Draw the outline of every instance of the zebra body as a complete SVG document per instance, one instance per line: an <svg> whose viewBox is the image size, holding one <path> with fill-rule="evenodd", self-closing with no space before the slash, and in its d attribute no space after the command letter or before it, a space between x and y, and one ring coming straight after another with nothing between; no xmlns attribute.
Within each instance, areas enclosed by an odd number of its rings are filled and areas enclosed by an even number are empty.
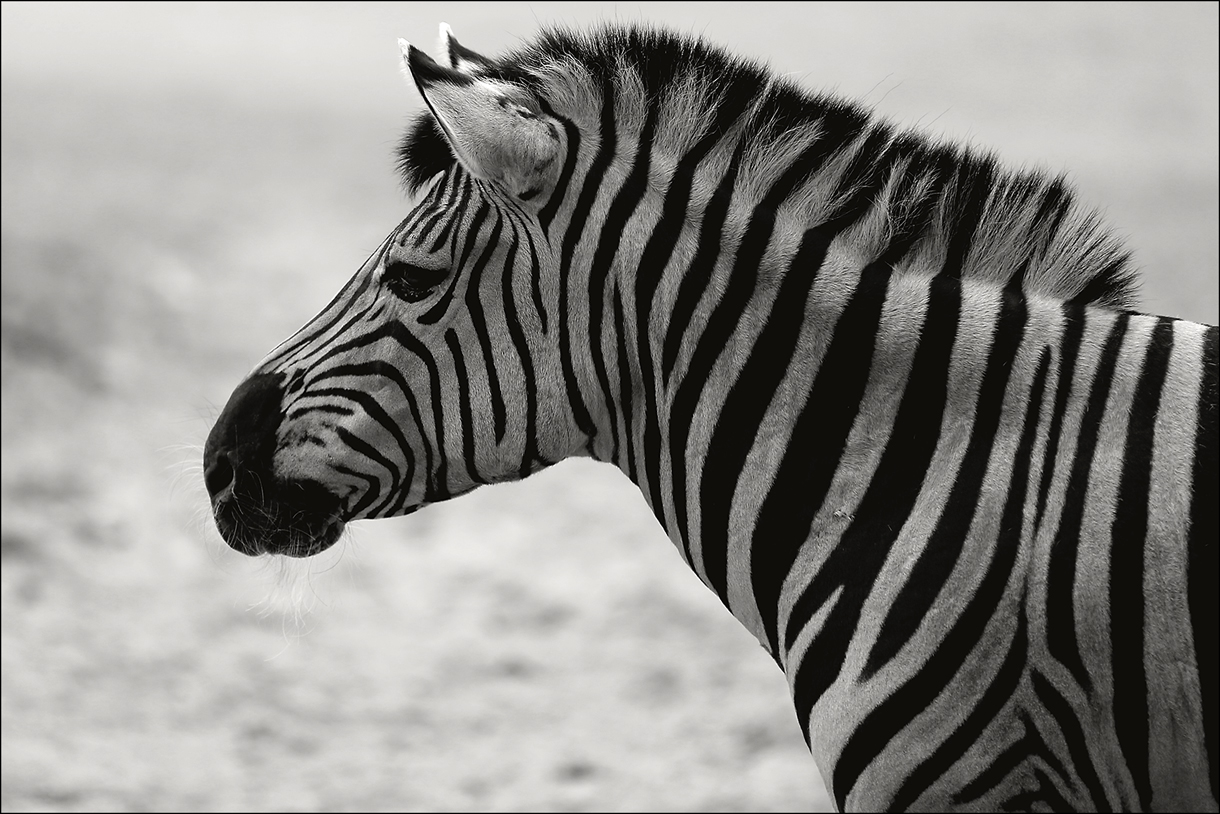
<svg viewBox="0 0 1220 814"><path fill-rule="evenodd" d="M209 437L204 460L218 528L235 549L306 556L333 544L350 520L404 514L491 482L517 479L574 454L614 463L635 482L682 556L786 672L802 730L838 808L1216 808L1217 328L1131 312L1132 280L1120 248L1057 178L1001 171L993 159L896 130L848 102L811 95L702 43L651 30L609 28L589 36L557 31L495 62L461 46L442 28L443 66L406 45L405 65L428 106L402 145L403 175L419 204L320 315L267 357L233 395Z"/></svg>

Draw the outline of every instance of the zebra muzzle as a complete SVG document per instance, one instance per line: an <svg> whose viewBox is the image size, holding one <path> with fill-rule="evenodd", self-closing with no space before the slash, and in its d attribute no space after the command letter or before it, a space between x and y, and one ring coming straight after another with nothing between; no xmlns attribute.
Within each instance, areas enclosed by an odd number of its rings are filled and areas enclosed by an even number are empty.
<svg viewBox="0 0 1220 814"><path fill-rule="evenodd" d="M273 470L278 430L283 420L282 401L282 374L257 374L248 378L235 390L209 434L204 450L205 483L211 498L213 514L219 532L229 546L242 553L253 556L269 552L303 558L320 552L337 542L345 525L340 515L342 500L316 481L278 478Z"/></svg>

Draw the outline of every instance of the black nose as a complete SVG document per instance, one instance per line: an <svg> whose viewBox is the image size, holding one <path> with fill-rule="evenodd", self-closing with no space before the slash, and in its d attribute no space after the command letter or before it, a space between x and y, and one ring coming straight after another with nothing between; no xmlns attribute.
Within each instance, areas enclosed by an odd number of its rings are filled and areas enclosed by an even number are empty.
<svg viewBox="0 0 1220 814"><path fill-rule="evenodd" d="M204 469L206 486L214 502L232 490L241 473L270 475L276 444L276 433L282 421L282 374L257 374L247 379L235 390L209 434L204 449Z"/></svg>
<svg viewBox="0 0 1220 814"><path fill-rule="evenodd" d="M334 544L343 532L342 500L317 481L276 477L274 465L278 431L283 421L283 374L257 374L247 379L235 390L210 433L204 448L205 479L218 531L232 548L246 554L276 553L299 557L310 556Z"/></svg>

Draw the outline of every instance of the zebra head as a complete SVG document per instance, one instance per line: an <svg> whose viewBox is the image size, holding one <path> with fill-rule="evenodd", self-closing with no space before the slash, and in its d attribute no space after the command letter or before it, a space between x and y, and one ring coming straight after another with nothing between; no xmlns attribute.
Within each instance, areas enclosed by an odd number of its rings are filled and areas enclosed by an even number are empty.
<svg viewBox="0 0 1220 814"><path fill-rule="evenodd" d="M559 307L557 266L545 229L561 175L571 172L566 131L519 73L459 45L442 25L442 65L401 39L404 69L427 103L403 147L403 169L418 204L322 312L274 351L236 388L210 433L204 449L205 477L217 526L228 545L247 554L274 553L308 557L332 545L350 520L401 515L491 482L517 479L569 455L582 440L554 394L565 387L554 320Z"/></svg>

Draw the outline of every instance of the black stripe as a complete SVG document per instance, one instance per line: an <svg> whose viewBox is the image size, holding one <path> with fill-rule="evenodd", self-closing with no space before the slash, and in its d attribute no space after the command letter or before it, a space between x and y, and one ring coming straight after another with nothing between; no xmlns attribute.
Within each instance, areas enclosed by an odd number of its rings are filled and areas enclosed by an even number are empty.
<svg viewBox="0 0 1220 814"><path fill-rule="evenodd" d="M447 468L444 441L444 423L442 419L441 388L440 375L435 361L427 347L399 321L388 321L374 327L372 331L360 338L359 343L370 345L382 339L390 339L420 359L428 372L432 414L436 436L436 448L438 452L435 469L428 472L430 483L426 484L424 498L425 502L436 502L449 496L447 481ZM414 417L421 432L421 437L426 437L425 424L417 413Z"/></svg>
<svg viewBox="0 0 1220 814"><path fill-rule="evenodd" d="M870 653L865 674L874 674L893 658L909 640L930 609L959 559L975 515L1000 423L1011 369L1024 334L1027 313L1024 299L1011 279L1004 298L975 407L975 419L968 444L952 488L935 528L888 613Z"/></svg>
<svg viewBox="0 0 1220 814"><path fill-rule="evenodd" d="M607 168L615 156L616 144L616 131L614 103L614 89L612 81L607 77L602 81L602 104L600 128L601 141L596 155L585 177L564 236L560 259L559 316L559 339L561 363L568 399L577 429L591 440L596 430L581 392L581 385L575 373L571 345L572 339L569 318L569 283L573 254L581 237Z"/></svg>
<svg viewBox="0 0 1220 814"><path fill-rule="evenodd" d="M866 557L878 568L914 503L939 432L951 352L957 325L961 286L953 279L934 280L923 330L889 442L852 525L839 545L851 550L872 543L879 558ZM786 519L780 510L762 512L754 532L751 559L752 585L773 655L779 652L776 614L780 589L804 541L800 534L785 534ZM903 220L905 225L898 238L886 251L882 261L896 263L908 250L924 229L943 176L937 173L923 196ZM906 178L914 179L921 173L909 167ZM857 575L868 568L857 561Z"/></svg>
<svg viewBox="0 0 1220 814"><path fill-rule="evenodd" d="M846 552L869 552L865 557L869 565L867 583L872 582L913 510L934 454L939 437L948 390L953 347L957 334L961 304L961 285L953 278L939 277L932 281L924 323L901 403L884 451L865 494L855 512L855 516L838 545ZM865 679L871 676L877 666L870 660L863 673Z"/></svg>
<svg viewBox="0 0 1220 814"><path fill-rule="evenodd" d="M519 243L514 241L509 246L500 288L505 292L504 302L507 326L521 366L520 388L525 400L525 415L522 460L517 474L523 479L532 472L534 463L551 464L541 458L538 447L537 413L538 409L538 388L528 341L525 335L516 301L516 288L514 281ZM524 259L522 271L534 280L538 277L536 260L531 241L527 255Z"/></svg>
<svg viewBox="0 0 1220 814"><path fill-rule="evenodd" d="M1188 550L1188 597L1202 706L1204 739L1209 762L1212 799L1219 798L1217 769L1218 691L1219 686L1217 647L1220 636L1217 627L1220 616L1220 592L1216 588L1216 576L1220 571L1217 554L1220 549L1220 524L1217 497L1219 492L1217 421L1218 405L1217 369L1219 327L1208 327L1204 335L1200 389L1198 403L1198 428L1195 442L1191 520Z"/></svg>
<svg viewBox="0 0 1220 814"><path fill-rule="evenodd" d="M1069 811L1073 808L1054 786L1044 772L1039 767L1034 766L1031 771L1035 785L1032 789L1020 791L1008 797L997 807L1001 810L1006 811Z"/></svg>
<svg viewBox="0 0 1220 814"><path fill-rule="evenodd" d="M456 226L467 209L472 190L472 184L464 182L467 176L459 169L455 169L449 176L441 194L442 188L439 184L433 195L417 211L424 213L432 210L421 222L418 228L405 230L400 245L405 245L405 240L409 237L414 238L416 245L422 248L422 242L436 227L437 222L441 223L441 229L427 250L430 253L438 252L456 230Z"/></svg>
<svg viewBox="0 0 1220 814"><path fill-rule="evenodd" d="M909 775L890 803L890 809L906 810L937 780L963 757L966 751L980 741L985 730L991 725L1012 696L1025 669L1028 645L1027 634L1026 592L1023 588L1018 604L1017 629L1007 657L992 681L965 719L940 746ZM1044 348L1027 401L1022 437L1017 449L996 545L1018 549L1022 544L1023 518L1032 452L1039 425L1049 363L1049 349Z"/></svg>
<svg viewBox="0 0 1220 814"><path fill-rule="evenodd" d="M606 281L620 244L625 226L635 211L647 188L652 141L658 115L657 102L649 104L646 119L639 137L631 171L614 197L599 232L599 237L590 267L588 281L589 313L588 340L595 374L605 403L612 411L616 400L611 386L602 344L603 324L603 310L607 296ZM610 460L619 460L620 441L616 422L610 421L611 445Z"/></svg>
<svg viewBox="0 0 1220 814"><path fill-rule="evenodd" d="M667 328L662 361L662 375L668 384L684 330L690 323L697 304L710 283L720 254L722 233L745 144L744 139L736 147L725 174L712 197L705 215L695 256L682 278ZM674 439L671 408L670 429L671 488L675 516L675 527L670 533L676 533L681 538L686 562L693 565L687 521L686 474L685 444L679 446Z"/></svg>
<svg viewBox="0 0 1220 814"><path fill-rule="evenodd" d="M1061 339L1054 408L1044 455L1035 520L1035 529L1040 530L1058 458L1058 452L1064 417L1067 411L1067 404L1072 394L1077 361L1085 324L1084 314L1078 309L1063 306L1062 313L1065 329Z"/></svg>
<svg viewBox="0 0 1220 814"><path fill-rule="evenodd" d="M624 445L625 449L620 460L614 460L633 482L636 482L636 452L634 446L634 397L632 381L632 361L629 355L625 333L626 326L620 286L617 282L613 285L612 306L614 322L612 328L616 341L616 346L618 377L618 397L613 406L612 415L616 414L622 419Z"/></svg>
<svg viewBox="0 0 1220 814"><path fill-rule="evenodd" d="M528 227L523 226L518 230L518 234L524 234L525 240L528 247L526 254L531 292L534 308L540 323L540 333L545 336L548 332L549 316L543 298L541 287L542 272L539 266L537 249L534 243L534 239ZM512 268L513 263L511 257L507 264L506 268ZM506 276L506 280L510 279Z"/></svg>
<svg viewBox="0 0 1220 814"><path fill-rule="evenodd" d="M864 770L902 728L931 705L976 647L990 619L1001 604L1019 550L1020 522L1001 530L989 566L976 591L924 666L870 713L851 736L839 758L831 785L842 809L844 800ZM922 620L957 559L975 510L999 422L1007 381L1025 328L1026 306L1019 292L1008 287L984 377L970 443L942 518L904 587L909 612L918 614L915 624ZM798 717L807 734L810 710L829 684L820 668L825 657L812 643L806 652L818 655L803 661L793 684ZM903 631L914 626L895 612L901 593L881 630ZM921 579L936 579L933 586L920 585L920 593L906 589L921 580L920 571L926 572ZM789 647L798 631L789 621ZM872 584L855 589L866 593Z"/></svg>
<svg viewBox="0 0 1220 814"><path fill-rule="evenodd" d="M778 178L752 213L740 245L724 291L708 319L696 346L686 373L677 389L670 414L670 447L675 483L684 483L686 446L700 396L717 359L731 340L744 313L749 306L755 290L759 268L773 232L778 208L799 184L808 178L826 159L829 139L816 141ZM687 543L687 553L689 562L689 532L684 505L676 502L678 520L677 531ZM711 552L714 570L724 571L716 565L725 555L723 550ZM714 586L724 601L723 576L722 575ZM701 507L705 511L709 508L704 502Z"/></svg>
<svg viewBox="0 0 1220 814"><path fill-rule="evenodd" d="M422 428L423 424L415 396L401 370L397 367L380 359L371 362L339 365L320 373L311 384L315 385L330 378L354 377L359 378L381 376L393 382L408 407L415 425ZM403 451L408 470L403 476L404 488L393 505L385 512L390 517L403 507L414 476L414 459L400 427L395 425L394 436ZM433 458L433 449L426 435L420 432L420 440L424 448L425 472L430 470ZM363 393L362 398L367 396L372 404L365 404L361 401L363 408L372 415L381 410L380 403ZM378 420L383 425L386 421L395 424L383 410ZM355 396L347 396L359 401Z"/></svg>
<svg viewBox="0 0 1220 814"><path fill-rule="evenodd" d="M895 162L909 154L915 146L915 139L904 135L892 140L892 130L888 126L877 124L870 128L835 182L835 189L831 196L836 214L827 220L859 210L861 206L874 206L881 197L886 183L891 182ZM891 217L891 226L898 221L900 217ZM897 183L902 186L904 178L898 178Z"/></svg>
<svg viewBox="0 0 1220 814"><path fill-rule="evenodd" d="M858 286L840 318L805 405L790 438L788 450L760 510L752 549L773 550L751 561L751 569L783 583L784 560L808 538L812 521L830 485L867 384L879 321L888 289L889 266L876 262L863 269ZM700 487L702 556L707 580L727 606L727 556L729 519L732 497L754 438L747 430L756 430L795 350L809 291L835 232L833 227L809 230L801 247L808 255L797 258L807 263L794 274L795 262L782 286L770 318L756 345L762 348L748 360L723 407L705 460ZM805 437L816 423L818 439ZM773 606L759 609L768 616Z"/></svg>
<svg viewBox="0 0 1220 814"><path fill-rule="evenodd" d="M957 792L953 795L953 802L959 804L970 803L998 788L1015 772L1032 759L1039 759L1051 770L1056 773L1064 785L1073 786L1064 765L1051 751L1026 709L1018 707L1017 716L1024 729L1022 736L992 760L990 764ZM1066 804L1054 810L1068 811L1072 808Z"/></svg>
<svg viewBox="0 0 1220 814"><path fill-rule="evenodd" d="M366 362L342 363L318 371L309 383L309 389L302 394L302 398L335 396L356 401L366 413L392 434L402 450L408 449L408 443L398 424L383 407L381 402L366 391L346 388L339 386L331 388L320 388L321 384L330 380L350 378L358 380L381 377L393 382L400 392L395 397L400 397L413 407L415 403L414 395L400 367L381 359L374 359ZM359 347L365 351L375 342L366 342Z"/></svg>
<svg viewBox="0 0 1220 814"><path fill-rule="evenodd" d="M841 538L838 548L852 553L854 573L867 575L864 580L870 585L913 508L939 438L952 351L957 330L961 297L960 284L952 278L935 278L930 286L928 306L918 345L889 440L853 520ZM761 520L783 520L778 511L764 514L755 530L751 569L753 584L773 652L779 652L774 614L780 590L802 542L793 535L785 552L775 542L776 532ZM839 586L837 582L825 585L826 595L817 601L818 606Z"/></svg>
<svg viewBox="0 0 1220 814"><path fill-rule="evenodd" d="M1115 320L1102 351L1083 416L1076 449L1072 459L1072 469L1064 495L1064 504L1048 563L1046 621L1047 644L1050 654L1070 671L1086 695L1092 694L1092 681L1083 663L1077 640L1074 595L1080 535L1087 498L1090 473L1116 365L1127 328L1128 316L1121 313ZM1086 315L1077 311L1077 319L1084 320Z"/></svg>
<svg viewBox="0 0 1220 814"><path fill-rule="evenodd" d="M327 404L295 408L286 415L285 422L291 422L301 418L306 417L314 413L320 413L345 416L348 417L355 415L356 411L350 408ZM313 397L316 393L311 392L309 397Z"/></svg>
<svg viewBox="0 0 1220 814"><path fill-rule="evenodd" d="M375 275L357 272L321 311L295 335L274 351L272 356L261 365L258 370L266 370L285 365L288 359L308 348L340 322L350 316L349 320L338 333L342 335L363 317L371 308L352 315L349 310L351 303L372 286ZM361 266L362 271L374 256L379 256L390 242L389 237ZM319 325L317 321L333 309L335 313ZM336 307L343 301L343 307ZM308 334L304 332L313 328Z"/></svg>
<svg viewBox="0 0 1220 814"><path fill-rule="evenodd" d="M317 383L333 376L359 376L376 375L380 369L389 366L383 363L342 366L342 372L336 373L339 368L333 369L315 379L310 388L301 398L308 399L340 398L358 404L361 409L361 414L370 418L392 436L404 461L412 460L408 442L399 425L382 406L380 402L367 391L341 387L325 388L316 387ZM338 408L331 404L294 412L287 417L292 421L310 409L354 414L354 410ZM392 484L386 496L387 501L391 499L402 484L396 467L388 467L394 474ZM385 507L378 507L373 513L381 511Z"/></svg>
<svg viewBox="0 0 1220 814"><path fill-rule="evenodd" d="M412 248L418 247L425 236L425 229L421 229L421 224L434 223L445 215L445 211L429 206L437 199L435 188L432 193L423 201L413 208L391 233L397 246L405 248L410 240Z"/></svg>
<svg viewBox="0 0 1220 814"><path fill-rule="evenodd" d="M685 330L691 324L696 307L710 283L717 262L721 254L721 242L737 176L746 144L744 139L736 145L726 171L709 201L700 231L695 255L685 273L681 275L678 293L669 317L662 355L662 372L664 383L668 385Z"/></svg>
<svg viewBox="0 0 1220 814"><path fill-rule="evenodd" d="M444 294L423 314L417 320L420 324L429 325L439 322L447 312L454 297L456 289L471 253L479 242L479 235L483 224L492 209L485 201L481 201L477 206L472 223L461 239L462 243L460 256L455 252L450 280ZM482 253L485 258L491 246Z"/></svg>
<svg viewBox="0 0 1220 814"><path fill-rule="evenodd" d="M1030 236L1038 239L1043 249L1051 244L1057 234L1063 219L1071 209L1071 195L1064 178L1060 176L1053 179L1044 189L1038 209L1030 225Z"/></svg>
<svg viewBox="0 0 1220 814"><path fill-rule="evenodd" d="M399 483L399 472L394 463L377 448L341 426L335 426L334 431L342 443L359 454L378 464L388 471L392 477L391 490L396 489ZM371 487L366 490L363 497L353 506L347 510L354 515L359 513L376 501L380 493L380 482L374 478L368 481Z"/></svg>
<svg viewBox="0 0 1220 814"><path fill-rule="evenodd" d="M878 328L889 284L890 270L880 264L871 264L862 271L859 283L839 318L827 350L788 441L786 451L758 515L751 558L760 557L758 565L752 561L751 570L782 580L788 570L782 565L795 559L795 553L809 538L812 524L830 487L856 416L870 375ZM834 567L819 572L819 579L843 583ZM816 579L801 597L824 588ZM786 649L790 649L795 628L790 625ZM800 599L794 614L802 613ZM762 557L768 546L775 550Z"/></svg>
<svg viewBox="0 0 1220 814"><path fill-rule="evenodd" d="M1148 507L1156 420L1173 346L1173 321L1163 318L1158 321L1151 335L1130 414L1123 466L1111 535L1110 582L1111 643L1113 678L1113 707L1116 733L1144 810L1150 810L1152 799L1149 758L1148 685L1144 667L1145 617L1144 577L1148 522Z"/></svg>
<svg viewBox="0 0 1220 814"><path fill-rule="evenodd" d="M867 176L848 171L840 181L840 190L849 194L838 210L825 222L804 232L802 243L784 275L768 318L737 378L726 397L706 453L700 492L703 563L709 582L727 605L727 557L729 518L733 494L760 425L798 347L801 330L806 321L807 300L833 240L866 213L873 204L878 183L886 176L887 156L882 132L874 132L856 154L854 163L871 168ZM755 598L767 628L772 654L778 654L774 613L780 587L803 541L768 523L779 516L777 511L760 518L753 536L751 567ZM873 287L909 248L917 229L902 234L861 276L861 286Z"/></svg>
<svg viewBox="0 0 1220 814"><path fill-rule="evenodd" d="M1090 794L1093 811L1113 811L1116 806L1107 799L1089 752L1088 741L1082 728L1081 723L1071 705L1046 677L1034 669L1030 674L1036 696L1055 721L1068 748L1071 768Z"/></svg>
<svg viewBox="0 0 1220 814"><path fill-rule="evenodd" d="M887 810L901 811L910 809L920 796L964 755L966 751L978 743L985 730L995 722L996 718L1012 697L1025 670L1028 648L1027 618L1023 594L1018 607L1017 627L1008 653L995 676L967 717L934 752L911 772L887 805Z"/></svg>
<svg viewBox="0 0 1220 814"><path fill-rule="evenodd" d="M544 235L548 235L551 222L565 196L569 184L573 176L579 152L580 142L579 130L573 122L557 114L546 101L539 99L539 105L544 114L560 122L566 134L566 150L565 163L545 206L539 211L538 221Z"/></svg>
<svg viewBox="0 0 1220 814"><path fill-rule="evenodd" d="M370 475L366 472L352 469L342 464L333 463L329 466L335 471L346 476L363 481L367 485L366 494L378 494L380 487L379 481L374 476ZM293 517L289 522L290 528L295 526L299 515Z"/></svg>
<svg viewBox="0 0 1220 814"><path fill-rule="evenodd" d="M473 482L482 484L489 482L479 474L475 458L475 440L473 436L473 425L468 374L456 333L451 327L445 331L445 341L454 362L454 375L458 389L458 401L462 439L462 454L468 476Z"/></svg>
<svg viewBox="0 0 1220 814"><path fill-rule="evenodd" d="M342 359L351 349L362 349L365 343L362 331L366 329L366 325L376 325L385 312L384 303L375 302L368 308L358 312L348 312L351 316L334 334L328 342L318 342L308 352L302 347L302 353L294 359L294 364L311 371L337 359ZM341 339L346 336L355 336L351 339Z"/></svg>
<svg viewBox="0 0 1220 814"><path fill-rule="evenodd" d="M702 510L701 535L704 571L727 606L727 557L729 518L733 495L739 478L745 471L745 460L756 439L756 434L797 348L800 331L805 322L808 297L824 261L827 249L836 233L820 227L806 230L802 243L785 274L764 327L726 398L706 453L700 487L700 503ZM767 528L761 538L755 533L755 551L751 560L755 583L755 596L770 632L774 630L774 604L782 578L765 581L761 596L758 589L759 575L786 573L786 568L775 568L771 562L779 541L772 539ZM773 636L770 652L778 653ZM766 589L772 585L776 588L774 597Z"/></svg>
<svg viewBox="0 0 1220 814"><path fill-rule="evenodd" d="M470 271L465 297L469 318L479 342L488 379L488 393L493 416L493 425L496 444L502 443L506 429L506 410L487 320L481 297L481 278L492 257L499 246L504 220L497 211L494 225L482 253Z"/></svg>
<svg viewBox="0 0 1220 814"><path fill-rule="evenodd" d="M989 157L962 156L944 208L946 217L952 224L950 241L943 266L939 274L960 279L983 213L994 186L995 160Z"/></svg>
<svg viewBox="0 0 1220 814"><path fill-rule="evenodd" d="M1080 306L1095 303L1119 305L1125 297L1124 292L1129 286L1123 281L1129 257L1127 253L1123 253L1109 264L1094 275L1078 295L1070 300L1071 304Z"/></svg>
<svg viewBox="0 0 1220 814"><path fill-rule="evenodd" d="M696 169L712 148L716 146L754 98L740 90L746 79L737 76L737 85L726 88L716 107L716 116L708 130L679 161L663 200L661 217L652 231L641 255L635 282L636 311L639 328L639 348L640 378L643 388L643 457L645 486L651 506L659 521L666 526L661 478L662 446L657 399L651 331L653 300L658 285L686 224L691 193ZM752 88L756 83L751 76L747 82Z"/></svg>

